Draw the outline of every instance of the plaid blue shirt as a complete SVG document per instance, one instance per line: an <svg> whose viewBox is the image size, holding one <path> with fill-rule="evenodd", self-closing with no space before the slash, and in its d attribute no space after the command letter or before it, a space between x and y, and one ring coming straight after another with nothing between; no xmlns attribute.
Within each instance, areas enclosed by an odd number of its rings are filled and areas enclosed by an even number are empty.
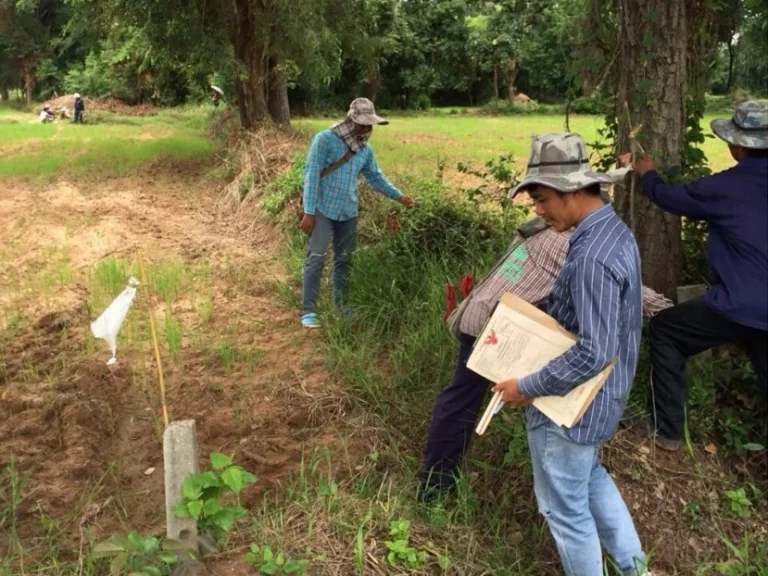
<svg viewBox="0 0 768 576"><path fill-rule="evenodd" d="M615 431L626 404L637 366L642 325L642 289L639 255L633 235L609 204L588 215L571 234L569 251L562 270L555 281L548 305L548 313L566 329L577 335L577 344L538 372L520 379L518 385L522 394L529 397L563 395L597 374L616 357L614 369L581 420L568 431L571 438L577 443L599 443L608 440ZM527 410L528 428L534 428L547 422L548 418L531 405Z"/></svg>
<svg viewBox="0 0 768 576"><path fill-rule="evenodd" d="M394 200L399 200L403 194L386 179L376 162L371 148L367 144L342 166L321 179L320 174L322 169L340 159L348 150L346 144L329 128L317 134L312 141L307 158L304 177L303 209L306 214L313 215L318 212L333 220L343 221L358 217L358 203L357 182L361 171L372 189Z"/></svg>

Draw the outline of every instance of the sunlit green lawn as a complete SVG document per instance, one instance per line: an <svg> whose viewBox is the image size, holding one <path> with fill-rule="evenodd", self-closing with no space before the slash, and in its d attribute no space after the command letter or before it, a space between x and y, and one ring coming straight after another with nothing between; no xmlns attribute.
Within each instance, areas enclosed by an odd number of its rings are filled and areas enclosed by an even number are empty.
<svg viewBox="0 0 768 576"><path fill-rule="evenodd" d="M454 115L418 117L392 117L390 125L376 128L371 140L378 162L387 173L402 176L426 176L434 173L439 162L445 162L446 168L455 168L458 161L468 161L478 165L500 154L513 153L520 167L524 168L530 148L531 135L552 132L565 131L564 115L542 115L493 117ZM726 145L718 139L707 139L704 149L713 170L721 170L733 164ZM602 118L594 116L571 116L570 123L571 131L580 132L588 143L597 140L597 131L602 124ZM313 133L332 125L333 121L328 119L302 119L295 122L299 126ZM703 120L707 133L711 134L709 123L714 116L708 116Z"/></svg>

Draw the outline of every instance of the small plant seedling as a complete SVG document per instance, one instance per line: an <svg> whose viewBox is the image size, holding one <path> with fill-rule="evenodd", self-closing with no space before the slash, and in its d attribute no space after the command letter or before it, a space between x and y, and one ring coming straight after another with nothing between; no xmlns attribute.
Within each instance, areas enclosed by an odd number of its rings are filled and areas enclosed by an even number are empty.
<svg viewBox="0 0 768 576"><path fill-rule="evenodd" d="M691 530L697 530L700 526L702 505L697 502L693 502L688 504L684 507L684 512L688 517L688 525Z"/></svg>
<svg viewBox="0 0 768 576"><path fill-rule="evenodd" d="M253 543L249 548L249 552L245 554L244 560L258 569L260 573L271 575L282 575L295 574L301 576L305 575L309 566L309 562L305 560L296 560L289 557L288 555L281 551L275 554L269 546L264 546L260 547Z"/></svg>
<svg viewBox="0 0 768 576"><path fill-rule="evenodd" d="M753 505L744 488L740 488L738 489L725 491L723 496L726 504L730 512L734 515L743 518L749 517L751 515Z"/></svg>
<svg viewBox="0 0 768 576"><path fill-rule="evenodd" d="M162 543L159 539L153 536L143 536L134 531L126 536L116 536L104 542L97 543L92 550L95 558L111 558L110 569L110 574L115 575L124 573L141 576L166 576L170 574L172 568L179 560L179 555L173 550L180 550L182 545L168 539Z"/></svg>
<svg viewBox="0 0 768 576"><path fill-rule="evenodd" d="M225 454L215 452L210 454L211 471L188 476L182 486L182 500L176 505L174 512L178 518L194 518L201 532L209 532L217 541L221 541L233 528L236 522L245 515L246 511L240 504L223 504L221 499L228 494L234 494L236 498L243 488L257 481L257 477L238 466L233 465L231 457Z"/></svg>
<svg viewBox="0 0 768 576"><path fill-rule="evenodd" d="M406 520L397 520L390 523L390 529L389 534L392 539L385 541L385 545L389 551L387 555L387 560L392 566L402 565L411 568L416 568L422 565L428 559L428 554L423 551L419 551L410 545L410 522Z"/></svg>

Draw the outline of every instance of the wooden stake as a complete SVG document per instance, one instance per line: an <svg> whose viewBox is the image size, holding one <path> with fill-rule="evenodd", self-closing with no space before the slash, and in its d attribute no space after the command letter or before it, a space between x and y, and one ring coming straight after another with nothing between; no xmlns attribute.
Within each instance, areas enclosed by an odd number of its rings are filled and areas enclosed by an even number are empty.
<svg viewBox="0 0 768 576"><path fill-rule="evenodd" d="M169 419L167 409L163 371L155 323L151 305L149 287L143 263L141 250L137 250L137 259L139 267L140 279L147 305L150 324L151 334L157 367L162 408L164 426L168 427Z"/></svg>

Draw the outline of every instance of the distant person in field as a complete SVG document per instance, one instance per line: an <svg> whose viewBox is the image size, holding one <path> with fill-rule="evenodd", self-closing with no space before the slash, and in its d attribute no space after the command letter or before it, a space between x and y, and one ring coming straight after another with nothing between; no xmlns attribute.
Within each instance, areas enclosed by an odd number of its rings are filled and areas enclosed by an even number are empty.
<svg viewBox="0 0 768 576"><path fill-rule="evenodd" d="M83 115L85 108L84 101L79 93L74 93L74 123L83 123Z"/></svg>
<svg viewBox="0 0 768 576"><path fill-rule="evenodd" d="M41 111L39 116L39 120L41 123L45 123L54 122L55 116L51 110L49 105L46 104Z"/></svg>
<svg viewBox="0 0 768 576"><path fill-rule="evenodd" d="M683 443L687 392L686 362L688 358L711 348L729 343L740 343L744 345L763 392L768 394L768 106L752 101L740 105L731 119L714 120L711 125L715 134L726 142L737 165L727 170L686 184L666 185L657 171L654 160L647 156L637 159L633 168L642 178L642 193L663 209L674 214L707 222L709 227L708 258L712 276L712 285L702 298L677 305L661 313L650 321L652 393L648 400L651 419L631 415L625 421L631 428L654 437L657 445L668 450L678 450Z"/></svg>
<svg viewBox="0 0 768 576"><path fill-rule="evenodd" d="M223 91L219 88L215 86L211 86L211 101L214 107L218 107L219 104L223 96Z"/></svg>
<svg viewBox="0 0 768 576"><path fill-rule="evenodd" d="M447 325L459 342L459 352L452 383L440 392L435 401L425 450L421 494L423 499L430 500L439 494L453 490L465 454L469 447L483 401L492 383L466 367L475 342L504 294L511 293L540 308L546 308L555 280L561 272L569 250L571 230L561 232L548 225L544 219L538 217L520 226L508 250L488 274L469 294L456 310L450 312ZM645 317L650 318L673 305L672 301L644 286L642 290L642 310ZM618 182L624 179L620 171L613 178ZM603 192L603 202L610 203L610 196Z"/></svg>
<svg viewBox="0 0 768 576"><path fill-rule="evenodd" d="M333 244L333 301L343 312L350 266L357 239L358 199L357 181L360 174L364 175L369 185L376 191L410 208L415 205L414 199L404 195L384 176L375 160L373 152L368 143L374 125L385 125L389 122L376 114L373 103L363 97L351 102L346 119L319 133L313 138L308 154L304 176L302 230L310 236L303 277L302 325L307 328L319 328L320 324L317 314L317 303L322 274L328 250Z"/></svg>

